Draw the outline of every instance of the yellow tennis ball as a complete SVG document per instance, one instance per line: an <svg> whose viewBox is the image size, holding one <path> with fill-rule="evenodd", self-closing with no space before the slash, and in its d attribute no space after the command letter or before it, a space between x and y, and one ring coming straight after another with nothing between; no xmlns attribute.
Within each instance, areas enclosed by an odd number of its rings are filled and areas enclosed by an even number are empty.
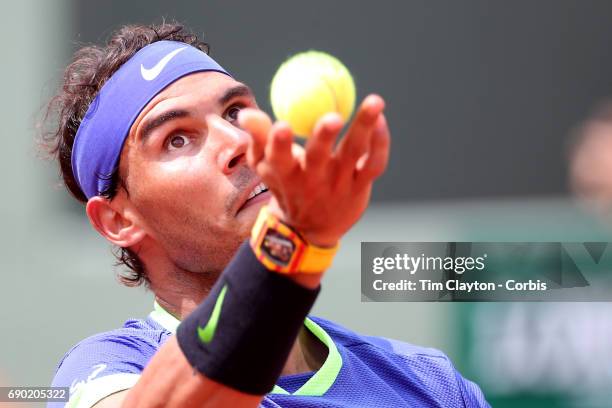
<svg viewBox="0 0 612 408"><path fill-rule="evenodd" d="M307 137L311 135L317 120L325 114L331 112L338 112L345 122L349 119L354 109L356 94L354 81L349 71L338 59L331 55L320 51L307 51L294 55L281 65L272 80L270 95L272 108L277 119L288 122L293 132L297 135Z"/></svg>

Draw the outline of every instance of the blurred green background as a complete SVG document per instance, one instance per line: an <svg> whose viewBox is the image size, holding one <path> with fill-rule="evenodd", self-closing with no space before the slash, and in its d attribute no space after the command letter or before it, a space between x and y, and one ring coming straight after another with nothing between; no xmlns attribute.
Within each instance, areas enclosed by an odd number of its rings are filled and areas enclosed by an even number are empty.
<svg viewBox="0 0 612 408"><path fill-rule="evenodd" d="M292 52L315 47L343 58L356 77L360 97L373 90L385 96L394 140L390 169L375 188L372 205L364 218L347 236L332 270L328 273L314 313L339 322L359 332L386 336L445 350L465 376L478 382L494 407L610 407L612 377L612 305L601 303L489 303L467 304L405 303L360 303L360 241L610 241L609 227L580 208L567 194L565 153L568 130L585 116L593 104L612 90L612 3L595 1L528 1L292 2L152 1L119 2L25 0L4 3L2 80L3 170L0 301L0 383L19 386L47 386L61 357L74 343L94 333L118 327L128 318L146 316L152 307L152 294L142 289L128 289L118 284L109 245L91 229L81 207L72 202L59 182L55 165L41 160L35 145L36 126L71 54L81 43L102 42L120 24L178 18L211 43L213 56L254 89L262 108L269 110L267 95L269 82L277 66Z"/></svg>

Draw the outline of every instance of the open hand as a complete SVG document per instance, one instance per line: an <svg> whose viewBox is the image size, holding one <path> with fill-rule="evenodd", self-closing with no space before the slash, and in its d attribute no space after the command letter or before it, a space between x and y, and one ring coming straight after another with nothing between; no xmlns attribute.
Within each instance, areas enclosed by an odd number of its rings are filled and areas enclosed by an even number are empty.
<svg viewBox="0 0 612 408"><path fill-rule="evenodd" d="M325 115L317 122L312 136L308 139L305 148L293 142L293 135L288 124L283 122L272 123L269 117L261 110L245 109L240 112L239 119L240 126L252 135L247 155L247 161L274 195L269 204L270 210L295 229L310 243L318 246L331 247L356 223L368 205L373 181L383 173L388 163L390 139L389 131L384 114L384 101L379 95L368 95L361 104L347 132L337 145L335 143L343 126L342 118L336 112Z"/></svg>

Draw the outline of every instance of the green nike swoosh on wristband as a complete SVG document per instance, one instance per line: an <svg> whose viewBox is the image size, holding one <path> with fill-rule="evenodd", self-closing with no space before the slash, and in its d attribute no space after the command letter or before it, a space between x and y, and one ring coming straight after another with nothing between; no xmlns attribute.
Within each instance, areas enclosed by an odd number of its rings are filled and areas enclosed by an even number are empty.
<svg viewBox="0 0 612 408"><path fill-rule="evenodd" d="M217 299L209 320L204 327L197 327L198 335L200 340L205 344L209 344L212 340L216 330L224 299L227 289L227 284L222 289Z"/></svg>

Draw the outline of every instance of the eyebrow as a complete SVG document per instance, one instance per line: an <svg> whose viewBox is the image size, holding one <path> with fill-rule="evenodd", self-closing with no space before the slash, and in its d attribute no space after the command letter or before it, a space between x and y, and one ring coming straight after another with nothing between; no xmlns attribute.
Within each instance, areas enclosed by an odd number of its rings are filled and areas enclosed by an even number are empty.
<svg viewBox="0 0 612 408"><path fill-rule="evenodd" d="M219 97L218 102L219 105L224 105L231 100L237 97L253 97L253 93L251 89L247 86L243 84L238 85L233 87L229 89Z"/></svg>
<svg viewBox="0 0 612 408"><path fill-rule="evenodd" d="M172 120L181 118L191 115L187 110L179 110L175 109L164 112L143 124L143 129L141 133L141 141L144 142L150 135L155 129Z"/></svg>
<svg viewBox="0 0 612 408"><path fill-rule="evenodd" d="M179 109L174 109L162 113L152 119L145 122L142 127L141 140L143 143L155 129L163 125L169 121L190 116L190 111ZM224 105L228 102L237 97L253 97L253 92L249 87L243 84L238 85L230 88L221 95L218 99L218 105Z"/></svg>

